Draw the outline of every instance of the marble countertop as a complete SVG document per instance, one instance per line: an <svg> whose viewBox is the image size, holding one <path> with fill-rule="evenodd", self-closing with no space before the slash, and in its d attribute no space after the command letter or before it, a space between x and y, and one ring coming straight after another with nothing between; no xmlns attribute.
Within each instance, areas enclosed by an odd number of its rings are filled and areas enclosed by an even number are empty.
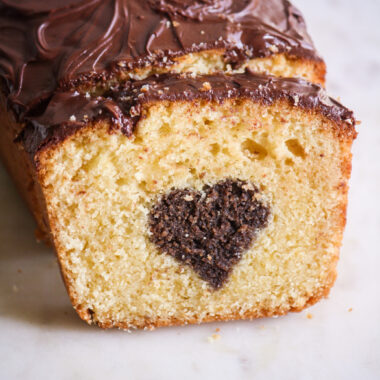
<svg viewBox="0 0 380 380"><path fill-rule="evenodd" d="M347 224L338 270L338 279L328 299L303 312L275 319L211 324L128 333L116 330L104 331L87 325L78 318L72 308L60 277L56 261L49 248L35 242L34 233L35 225L4 169L0 165L0 379L139 379L143 380L174 379L380 379L380 158L380 27L379 22L380 0L295 0L295 4L304 12L315 43L328 64L328 88L330 93L341 98L345 105L355 110L357 118L362 121L353 151L354 156ZM219 328L218 339L210 338Z"/></svg>

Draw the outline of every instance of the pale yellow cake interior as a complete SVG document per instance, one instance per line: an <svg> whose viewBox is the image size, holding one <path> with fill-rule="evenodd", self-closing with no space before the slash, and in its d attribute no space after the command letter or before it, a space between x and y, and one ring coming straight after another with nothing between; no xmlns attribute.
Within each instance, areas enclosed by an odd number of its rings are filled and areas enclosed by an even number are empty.
<svg viewBox="0 0 380 380"><path fill-rule="evenodd" d="M87 127L63 143L40 154L40 174L60 263L74 304L83 317L104 326L116 325L126 327L195 322L210 320L282 314L290 310L299 310L327 292L335 277L335 267L344 221L344 209L347 188L343 162L350 159L348 143L337 137L330 122L321 116L280 103L268 107L248 100L231 100L218 105L205 102L185 103L159 103L145 107L145 116L138 124L133 137L129 138L117 131L108 132L109 125L104 121ZM165 254L161 254L149 238L148 215L152 205L160 195L174 188L192 187L199 190L206 184L213 184L225 178L247 180L256 184L272 209L268 226L259 233L257 239L233 270L228 282L219 290L214 290L191 269Z"/></svg>

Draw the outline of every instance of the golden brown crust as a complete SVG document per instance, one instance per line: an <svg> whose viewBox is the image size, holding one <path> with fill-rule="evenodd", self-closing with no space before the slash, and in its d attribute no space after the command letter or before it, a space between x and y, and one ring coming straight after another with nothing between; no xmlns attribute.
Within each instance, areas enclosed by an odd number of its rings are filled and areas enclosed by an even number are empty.
<svg viewBox="0 0 380 380"><path fill-rule="evenodd" d="M326 66L324 62L306 61L308 60L304 59L304 63L305 65L309 65L312 67L311 70L314 74L312 79L311 81L315 83L319 84L324 87L325 87L326 75Z"/></svg>
<svg viewBox="0 0 380 380"><path fill-rule="evenodd" d="M323 298L327 298L336 279L336 275L335 262L325 285L316 291L317 292L307 300L303 307L294 307L289 309L279 308L271 310L265 309L258 311L248 311L242 314L238 312L219 315L210 316L201 320L196 318L186 320L173 317L166 319L146 319L142 324L140 320L130 324L124 322L114 321L95 321L92 312L88 310L76 310L81 319L88 323L90 325L95 325L103 329L116 328L125 330L134 329L145 329L152 330L160 327L181 326L195 324L218 322L224 322L238 320L249 320L272 317L287 315L290 312L300 312L318 302Z"/></svg>
<svg viewBox="0 0 380 380"><path fill-rule="evenodd" d="M38 228L36 232L37 240L42 240L49 244L51 240L49 225L44 198L40 184L37 178L35 169L30 156L23 148L22 144L15 142L15 133L21 130L22 126L16 122L12 112L7 109L5 96L0 92L0 155L8 171L15 182L20 193L34 217L37 223Z"/></svg>
<svg viewBox="0 0 380 380"><path fill-rule="evenodd" d="M326 67L325 62L321 60L317 61L302 57L289 56L283 53L279 53L266 58L255 58L244 63L242 67L250 66L255 71L268 74L277 75L288 66L291 72L287 76L299 76L313 83L319 84L325 88ZM152 74L160 74L168 72L183 72L183 67L191 67L191 63L203 56L205 61L210 60L215 61L215 57L220 57L221 62L223 62L224 49L213 49L198 53L188 54L174 59L174 64L170 66L164 67L137 68L132 71L121 71L115 80L122 81L127 80L131 77L144 78ZM283 66L277 65L277 61L282 62ZM212 73L206 70L203 74ZM243 69L241 67L236 69L238 71ZM223 64L224 66L228 64Z"/></svg>

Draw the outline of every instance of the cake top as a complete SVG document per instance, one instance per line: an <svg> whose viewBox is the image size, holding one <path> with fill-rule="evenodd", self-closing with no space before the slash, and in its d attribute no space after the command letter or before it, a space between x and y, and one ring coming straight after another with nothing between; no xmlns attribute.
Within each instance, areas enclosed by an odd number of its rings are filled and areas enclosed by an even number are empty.
<svg viewBox="0 0 380 380"><path fill-rule="evenodd" d="M315 60L320 60L306 31L304 20L298 10L286 0L51 0L0 0L0 77L4 81L10 102L22 109L31 109L50 96L59 87L63 88L95 78L107 78L121 70L129 70L150 65L167 66L173 63L172 59L188 53L218 48L225 50L225 59L234 66L249 58L269 56L278 53Z"/></svg>
<svg viewBox="0 0 380 380"><path fill-rule="evenodd" d="M154 75L143 80L127 82L115 86L102 96L93 97L89 94L81 94L75 91L56 92L45 109L38 115L26 118L29 123L22 135L26 150L33 155L44 145L60 141L92 121L106 118L112 120L112 125L131 137L145 105L160 101L190 101L202 99L221 103L229 99L251 99L262 104L269 105L279 100L285 101L299 108L316 112L337 123L339 131L355 138L355 120L351 111L329 96L321 86L297 78L282 78L257 74L247 70L242 74L227 75L221 73L212 75L198 76L190 74L172 74Z"/></svg>

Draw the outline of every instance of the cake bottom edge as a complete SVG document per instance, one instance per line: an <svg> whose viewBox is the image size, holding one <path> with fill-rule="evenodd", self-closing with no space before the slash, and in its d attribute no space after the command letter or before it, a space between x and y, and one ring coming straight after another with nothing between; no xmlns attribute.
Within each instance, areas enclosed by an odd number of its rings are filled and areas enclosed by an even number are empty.
<svg viewBox="0 0 380 380"><path fill-rule="evenodd" d="M314 294L310 296L302 306L280 307L272 309L265 308L253 310L248 310L241 314L238 310L234 312L224 314L210 315L205 318L197 318L196 316L187 319L174 317L166 318L147 318L143 320L129 322L113 320L106 320L100 321L96 319L94 312L88 309L77 309L74 305L74 308L81 319L91 326L96 326L105 329L115 328L126 331L139 330L155 330L156 328L181 326L221 322L244 321L252 321L257 319L270 318L274 318L286 315L290 313L299 313L314 305L323 299L327 299L334 284L337 278L336 263L330 272L328 282L316 290Z"/></svg>

